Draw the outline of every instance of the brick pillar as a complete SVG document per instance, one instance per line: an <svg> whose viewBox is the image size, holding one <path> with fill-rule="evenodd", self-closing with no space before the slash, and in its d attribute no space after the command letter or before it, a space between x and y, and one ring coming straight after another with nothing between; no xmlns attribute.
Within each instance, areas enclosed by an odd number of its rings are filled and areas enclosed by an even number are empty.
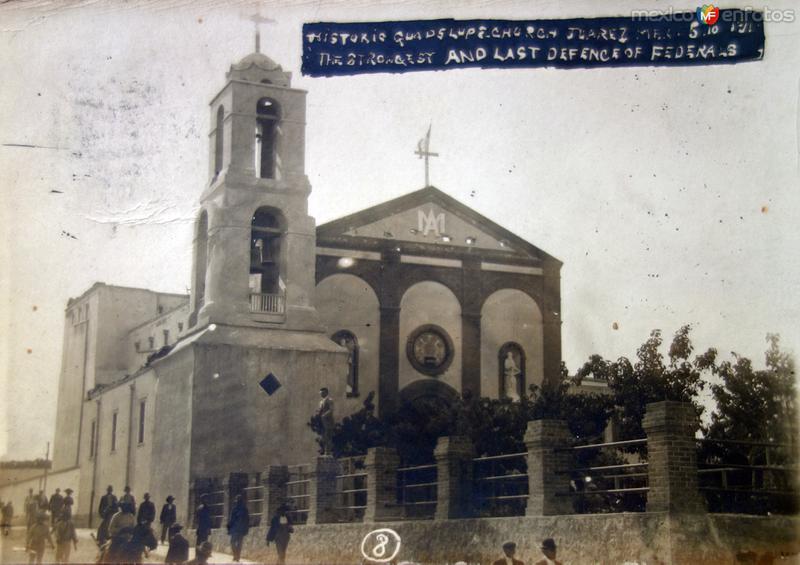
<svg viewBox="0 0 800 565"><path fill-rule="evenodd" d="M328 456L319 456L313 466L310 474L309 495L309 507L308 524L317 524L334 522L337 516L336 501L336 477L339 472L339 464L335 458Z"/></svg>
<svg viewBox="0 0 800 565"><path fill-rule="evenodd" d="M262 476L263 492L262 515L261 524L268 526L272 517L276 513L279 506L284 503L288 502L288 491L287 484L289 477L288 467L284 465L270 465Z"/></svg>
<svg viewBox="0 0 800 565"><path fill-rule="evenodd" d="M399 465L399 456L394 448L383 447L369 448L365 460L365 466L367 474L367 505L364 516L364 522L373 522L399 519L402 513L397 503L397 469Z"/></svg>
<svg viewBox="0 0 800 565"><path fill-rule="evenodd" d="M463 518L468 517L472 514L472 502L471 498L472 490L473 446L468 438L461 436L439 437L434 453L437 465L437 501L435 519Z"/></svg>
<svg viewBox="0 0 800 565"><path fill-rule="evenodd" d="M526 510L526 516L537 516L573 514L571 499L567 496L557 496L557 493L569 493L569 474L561 474L568 470L572 460L569 452L555 450L569 446L572 438L566 422L557 420L535 420L528 422L524 440L527 450L529 493Z"/></svg>
<svg viewBox="0 0 800 565"><path fill-rule="evenodd" d="M647 437L649 490L647 496L647 511L663 511L685 513L705 513L705 504L698 489L697 466L697 447L694 435L699 428L698 418L691 404L671 401L647 404L643 425Z"/></svg>

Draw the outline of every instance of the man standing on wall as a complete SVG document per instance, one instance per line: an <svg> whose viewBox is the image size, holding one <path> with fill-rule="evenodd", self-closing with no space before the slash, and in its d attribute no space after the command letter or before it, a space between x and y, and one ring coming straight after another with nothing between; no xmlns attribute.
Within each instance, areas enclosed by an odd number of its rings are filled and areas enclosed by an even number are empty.
<svg viewBox="0 0 800 565"><path fill-rule="evenodd" d="M322 387L320 391L321 400L319 404L317 415L319 416L322 427L322 441L323 455L333 456L333 433L335 424L333 408L334 409L333 400L330 398L328 388Z"/></svg>

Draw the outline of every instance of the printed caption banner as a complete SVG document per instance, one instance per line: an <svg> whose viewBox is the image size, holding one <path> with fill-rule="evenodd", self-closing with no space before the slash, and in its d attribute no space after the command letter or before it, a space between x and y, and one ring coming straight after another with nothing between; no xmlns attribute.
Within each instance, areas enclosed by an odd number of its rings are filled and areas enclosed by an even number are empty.
<svg viewBox="0 0 800 565"><path fill-rule="evenodd" d="M672 65L705 65L760 60L764 53L764 28L761 13L748 10L717 10L711 14L686 12L655 17L616 17L549 20L433 20L345 23L321 22L303 24L303 74L316 77L390 72L394 73L430 70L445 70L469 67L490 68L552 67L565 68Z"/></svg>

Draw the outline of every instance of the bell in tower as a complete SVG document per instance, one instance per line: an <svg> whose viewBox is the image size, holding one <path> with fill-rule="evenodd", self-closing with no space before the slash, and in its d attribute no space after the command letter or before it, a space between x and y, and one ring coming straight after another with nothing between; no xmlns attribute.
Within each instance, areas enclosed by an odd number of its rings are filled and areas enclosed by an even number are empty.
<svg viewBox="0 0 800 565"><path fill-rule="evenodd" d="M209 184L201 198L201 218L198 222L195 243L193 313L197 324L208 323L266 327L308 331L320 329L313 302L315 255L315 221L307 214L307 200L311 190L304 168L306 91L291 88L291 75L266 55L256 52L233 64L227 74L226 84L210 103Z"/></svg>

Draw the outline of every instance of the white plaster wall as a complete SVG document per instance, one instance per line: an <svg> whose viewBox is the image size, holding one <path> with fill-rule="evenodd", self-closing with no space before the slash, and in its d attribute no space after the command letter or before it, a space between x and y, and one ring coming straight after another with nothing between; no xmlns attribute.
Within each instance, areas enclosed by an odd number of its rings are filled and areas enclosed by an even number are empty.
<svg viewBox="0 0 800 565"><path fill-rule="evenodd" d="M322 280L316 288L316 297L317 309L329 337L340 330L348 330L356 336L359 345L358 366L358 383L359 397L363 398L371 391L375 391L377 401L380 346L380 316L378 299L371 287L361 278L348 274L336 274Z"/></svg>

